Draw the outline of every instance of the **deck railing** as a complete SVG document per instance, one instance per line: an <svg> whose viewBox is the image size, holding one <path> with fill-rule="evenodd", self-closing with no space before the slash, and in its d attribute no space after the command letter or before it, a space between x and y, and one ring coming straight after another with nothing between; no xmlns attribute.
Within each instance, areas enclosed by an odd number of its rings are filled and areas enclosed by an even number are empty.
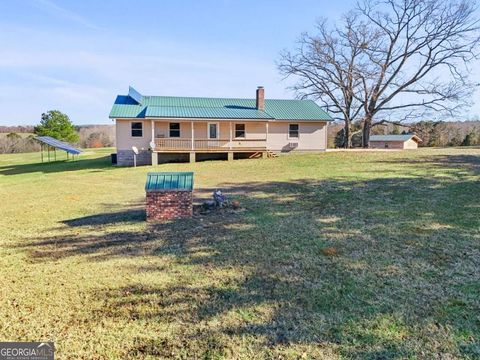
<svg viewBox="0 0 480 360"><path fill-rule="evenodd" d="M231 141L228 139L194 139L192 144L192 139L182 138L157 138L155 141L155 150L158 151L224 151L247 150L266 150L266 139L235 139Z"/></svg>

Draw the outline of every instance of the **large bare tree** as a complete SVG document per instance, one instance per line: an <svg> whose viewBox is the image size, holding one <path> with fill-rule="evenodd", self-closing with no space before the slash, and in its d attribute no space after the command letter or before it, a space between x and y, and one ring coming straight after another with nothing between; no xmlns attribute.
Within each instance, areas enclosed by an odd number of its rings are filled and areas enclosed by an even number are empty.
<svg viewBox="0 0 480 360"><path fill-rule="evenodd" d="M371 127L392 117L400 121L409 117L429 113L441 113L454 114L468 103L473 85L468 79L469 63L477 57L479 41L479 24L475 2L468 0L453 1L445 0L368 0L358 4L357 9L358 16L367 21L370 31L375 33L374 40L367 44L364 53L369 59L369 69L364 79L363 91L359 95L364 104L363 135L364 147L368 146Z"/></svg>
<svg viewBox="0 0 480 360"><path fill-rule="evenodd" d="M363 85L361 57L366 45L370 42L369 33L361 30L363 26L355 14L351 13L344 16L341 26L332 27L324 20L318 21L316 27L317 32L314 36L307 33L302 34L297 43L295 51L285 51L281 53L281 58L278 64L280 72L286 77L295 76L298 80L292 87L301 98L312 98L321 102L335 119L344 121L344 147L351 147L352 127L352 122L358 119L363 113L363 104L356 94L360 93Z"/></svg>
<svg viewBox="0 0 480 360"><path fill-rule="evenodd" d="M279 64L280 72L287 76L296 76L299 80L293 87L301 97L310 97L322 101L329 111L345 121L346 146L350 146L351 121L362 120L363 145L367 147L372 126L388 122L398 123L406 119L417 118L428 113L453 114L468 104L469 96L472 92L473 84L468 81L469 63L477 57L479 42L479 22L474 0L361 0L355 9L346 15L336 27L330 29L324 21L318 23L316 35L303 34L294 52L282 52Z"/></svg>

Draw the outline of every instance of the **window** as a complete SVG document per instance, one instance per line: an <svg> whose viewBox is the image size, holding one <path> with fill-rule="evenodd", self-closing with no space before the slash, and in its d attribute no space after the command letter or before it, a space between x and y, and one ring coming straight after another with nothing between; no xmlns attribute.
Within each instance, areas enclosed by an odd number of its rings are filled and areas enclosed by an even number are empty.
<svg viewBox="0 0 480 360"><path fill-rule="evenodd" d="M169 126L169 137L173 137L178 138L180 137L180 123L170 123Z"/></svg>
<svg viewBox="0 0 480 360"><path fill-rule="evenodd" d="M299 137L299 125L297 124L289 124L289 138L294 138L298 139Z"/></svg>
<svg viewBox="0 0 480 360"><path fill-rule="evenodd" d="M218 137L218 132L219 124L217 123L208 123L208 134L207 134L209 139L217 139Z"/></svg>
<svg viewBox="0 0 480 360"><path fill-rule="evenodd" d="M143 123L141 122L132 122L131 125L131 136L134 137L143 137Z"/></svg>
<svg viewBox="0 0 480 360"><path fill-rule="evenodd" d="M245 138L245 124L235 124L235 138Z"/></svg>

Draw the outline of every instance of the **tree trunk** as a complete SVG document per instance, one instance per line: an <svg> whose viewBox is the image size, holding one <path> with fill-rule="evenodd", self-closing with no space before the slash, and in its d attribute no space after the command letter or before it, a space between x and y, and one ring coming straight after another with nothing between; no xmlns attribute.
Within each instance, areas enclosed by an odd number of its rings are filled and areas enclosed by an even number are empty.
<svg viewBox="0 0 480 360"><path fill-rule="evenodd" d="M372 117L370 116L366 116L364 119L363 125L362 136L362 142L363 148L368 148L369 146L369 141L370 133L372 125Z"/></svg>
<svg viewBox="0 0 480 360"><path fill-rule="evenodd" d="M352 134L351 123L350 121L346 121L345 123L344 134L344 148L348 149L352 147Z"/></svg>

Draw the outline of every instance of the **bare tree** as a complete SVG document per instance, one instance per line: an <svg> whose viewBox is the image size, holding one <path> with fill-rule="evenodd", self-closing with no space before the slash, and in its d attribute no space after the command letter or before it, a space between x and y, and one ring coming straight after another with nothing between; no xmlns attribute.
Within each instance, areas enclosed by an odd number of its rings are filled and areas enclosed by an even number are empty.
<svg viewBox="0 0 480 360"><path fill-rule="evenodd" d="M390 122L398 124L405 120L411 120L423 115L453 115L468 104L474 85L468 79L469 63L478 56L480 25L474 0L360 0L355 10L347 14L339 25L331 29L324 21L318 23L316 35L303 34L294 52L282 52L278 70L285 76L296 76L299 80L293 87L300 97L310 97L322 102L335 117L345 122L346 146L351 144L351 122L362 119L363 146L367 147L372 126Z"/></svg>
<svg viewBox="0 0 480 360"><path fill-rule="evenodd" d="M369 69L363 79L363 92L357 95L364 101L363 146L368 147L369 137L372 125L385 122L393 115L399 121L419 114L434 113L454 114L468 104L469 95L472 91L473 84L468 81L469 62L477 57L479 41L479 21L476 15L476 7L474 2L469 0L452 1L444 0L367 0L357 5L358 16L368 21L370 32L376 34L372 41L366 45L364 54L369 58Z"/></svg>
<svg viewBox="0 0 480 360"><path fill-rule="evenodd" d="M362 86L364 81L361 75L363 64L361 58L366 46L370 41L371 34L360 29L367 28L359 21L358 16L351 12L344 16L341 27L330 27L327 22L323 20L318 22L316 28L317 32L314 36L307 33L302 34L294 51L282 51L278 66L281 73L286 77L295 76L298 81L291 88L296 91L300 98L312 98L321 102L333 117L344 122L344 136L343 147L351 147L352 128L351 123L363 115L363 103L356 94L361 92L360 86Z"/></svg>

